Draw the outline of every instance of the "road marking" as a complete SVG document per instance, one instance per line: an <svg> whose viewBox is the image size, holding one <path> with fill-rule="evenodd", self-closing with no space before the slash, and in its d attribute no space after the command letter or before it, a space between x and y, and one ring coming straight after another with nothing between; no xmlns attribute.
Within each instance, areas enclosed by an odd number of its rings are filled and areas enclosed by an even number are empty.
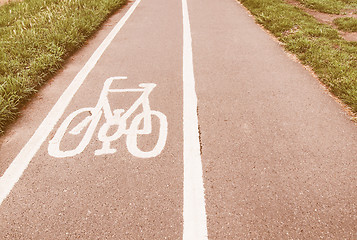
<svg viewBox="0 0 357 240"><path fill-rule="evenodd" d="M103 41L90 58L85 65L75 77L56 103L38 128L34 134L13 161L0 179L0 206L11 191L13 187L18 181L26 169L28 165L58 121L61 117L67 107L87 76L94 67L106 49L134 11L141 1L142 0L136 0L119 22L115 26L113 29Z"/></svg>
<svg viewBox="0 0 357 240"><path fill-rule="evenodd" d="M195 240L208 239L207 234L207 229L205 205L202 171L202 166L200 150L198 123L197 108L197 97L195 89L195 83L193 66L192 45L192 41L188 11L187 0L182 0L183 20L183 104L183 109L184 149L183 153L184 161L184 200L183 217L184 221L183 226L183 240Z"/></svg>
<svg viewBox="0 0 357 240"><path fill-rule="evenodd" d="M111 142L117 140L123 135L127 135L126 142L128 151L134 156L140 158L150 158L158 156L162 151L166 143L167 135L167 119L165 115L158 111L151 110L149 102L149 95L156 86L156 83L143 83L139 84L140 88L132 89L109 88L114 81L119 81L127 79L127 77L111 77L106 80L99 98L98 102L95 107L88 107L79 109L70 114L62 123L49 143L48 150L49 155L59 158L72 157L83 152L86 147L92 138L95 130L98 125L100 119L103 114L106 121L99 130L98 135L98 139L103 143L102 148L95 151L95 155L112 154L118 150L110 147ZM115 109L112 111L108 96L109 93L129 93L138 92L142 94L139 97L126 112L124 109ZM138 135L147 135L152 133L152 124L151 117L156 116L159 120L160 127L158 140L151 151L143 151L138 148L137 143ZM77 135L81 133L88 125L78 146L73 149L64 151L60 150L60 144L66 132L73 135ZM79 115L85 112L89 113L89 116L82 119L73 129L69 130L70 123ZM127 121L140 106L142 106L143 111L134 117L129 127L127 127ZM108 136L108 130L113 126L117 126L116 132ZM140 122L143 122L143 128L139 129Z"/></svg>

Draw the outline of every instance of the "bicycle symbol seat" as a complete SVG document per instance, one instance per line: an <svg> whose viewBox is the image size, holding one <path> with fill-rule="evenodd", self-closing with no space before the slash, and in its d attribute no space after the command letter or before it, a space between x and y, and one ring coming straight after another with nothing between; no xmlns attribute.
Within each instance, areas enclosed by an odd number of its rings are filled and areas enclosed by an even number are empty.
<svg viewBox="0 0 357 240"><path fill-rule="evenodd" d="M149 95L156 86L154 83L143 83L139 84L140 88L130 89L111 89L110 87L114 81L118 81L127 79L127 77L111 77L106 80L99 98L98 102L95 107L82 108L75 111L66 118L60 126L52 139L49 143L48 150L49 155L59 158L70 157L74 156L83 152L91 140L96 129L103 114L106 122L101 126L98 132L98 138L102 143L102 148L95 151L95 155L112 154L118 150L110 147L111 142L118 140L122 135L126 134L126 145L129 152L135 157L144 158L157 157L162 151L166 143L167 135L167 127L168 125L166 116L161 112L150 109L149 99ZM83 112L91 113L81 121L72 129L68 133L74 135L78 135L87 127L86 131L83 136L79 144L74 149L64 151L60 150L60 144L70 124L75 117L79 116ZM126 93L129 92L141 92L140 97L131 105L127 111L123 109L116 109L112 111L108 99L108 93ZM151 151L143 151L138 148L137 143L137 136L143 134L147 135L152 133L152 119L155 115L159 119L160 124L159 131L159 136L155 146ZM129 127L127 127L127 121L140 106L142 106L143 111L134 117ZM114 126L118 128L112 136L107 136L109 129ZM138 128L143 120L142 129Z"/></svg>

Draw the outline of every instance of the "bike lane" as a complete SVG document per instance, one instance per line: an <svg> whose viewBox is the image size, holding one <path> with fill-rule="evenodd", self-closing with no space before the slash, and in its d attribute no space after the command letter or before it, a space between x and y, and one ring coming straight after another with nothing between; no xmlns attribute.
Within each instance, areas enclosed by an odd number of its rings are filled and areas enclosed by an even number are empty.
<svg viewBox="0 0 357 240"><path fill-rule="evenodd" d="M357 132L356 127L338 104L325 91L311 74L285 54L281 46L257 25L244 8L234 0L189 0L188 5L190 14L198 107L199 125L202 147L202 159L205 189L208 233L210 239L356 239L357 227L356 221L357 173Z"/></svg>
<svg viewBox="0 0 357 240"><path fill-rule="evenodd" d="M75 95L59 121L41 146L22 176L0 207L0 239L178 239L182 237L183 182L182 127L182 12L181 1L142 0L123 27L108 47ZM78 136L66 134L61 139L61 134L56 133L66 118L79 109L89 110L84 111L71 121L68 128L62 127L67 132L88 116L90 120ZM133 112L127 118L126 130L115 127L105 128L105 123L120 125L110 115L115 109ZM110 149L116 149L116 153L96 155L96 150L102 149L104 139L110 135L118 135L111 138ZM74 152L69 151L80 143L81 139L88 139L89 143L85 148ZM106 81L112 77L122 77L112 82L109 89L118 89L106 93L104 86ZM151 152L161 136L161 148L148 155L142 152ZM99 111L102 115L96 127L95 121ZM93 137L82 133L94 129ZM148 127L152 126L152 134L144 134ZM152 117L152 122L140 119L146 116ZM110 153L109 148L104 148L103 153ZM135 146L136 133L139 151ZM48 149L51 138L53 148ZM157 85L140 85L143 82ZM101 130L102 141L97 137ZM106 107L106 103L110 105L111 111ZM131 137L127 144L127 134ZM139 105L137 110L135 104L136 100ZM65 70L62 76L67 76ZM167 121L167 133L165 127ZM150 93L149 87L153 88Z"/></svg>

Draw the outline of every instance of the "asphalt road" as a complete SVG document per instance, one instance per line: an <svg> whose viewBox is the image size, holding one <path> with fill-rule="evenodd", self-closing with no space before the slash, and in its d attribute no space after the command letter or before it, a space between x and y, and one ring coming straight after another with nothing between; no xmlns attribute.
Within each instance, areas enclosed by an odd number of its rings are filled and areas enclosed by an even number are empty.
<svg viewBox="0 0 357 240"><path fill-rule="evenodd" d="M357 239L357 129L343 109L305 68L288 56L274 39L257 25L245 9L234 0L151 0L136 0L109 19L93 39L67 62L65 68L48 83L26 107L23 114L0 141L0 239L263 239Z"/></svg>

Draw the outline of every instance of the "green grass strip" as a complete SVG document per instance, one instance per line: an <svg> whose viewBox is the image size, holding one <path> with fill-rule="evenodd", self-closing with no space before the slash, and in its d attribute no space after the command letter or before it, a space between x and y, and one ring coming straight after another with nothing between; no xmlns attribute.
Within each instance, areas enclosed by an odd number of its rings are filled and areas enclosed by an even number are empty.
<svg viewBox="0 0 357 240"><path fill-rule="evenodd" d="M338 28L339 29L348 32L357 32L357 20L356 18L348 17L343 17L345 18L340 18L334 19L334 23Z"/></svg>
<svg viewBox="0 0 357 240"><path fill-rule="evenodd" d="M316 10L320 12L332 14L340 14L343 9L353 8L357 6L357 0L297 0L301 3L308 8Z"/></svg>
<svg viewBox="0 0 357 240"><path fill-rule="evenodd" d="M19 109L24 102L30 98L33 93L61 67L65 59L74 51L81 47L84 43L112 13L126 3L126 0L40 0L26 0L24 1L11 3L0 7L0 134L4 132L5 127L18 116Z"/></svg>
<svg viewBox="0 0 357 240"><path fill-rule="evenodd" d="M296 55L302 63L311 67L318 76L322 82L326 84L332 93L338 97L345 103L350 106L353 112L357 113L357 43L343 40L335 29L327 25L321 24L312 17L298 8L288 4L281 0L240 0L241 3L248 8L255 17L257 22L261 24L278 38L284 44L286 49Z"/></svg>

